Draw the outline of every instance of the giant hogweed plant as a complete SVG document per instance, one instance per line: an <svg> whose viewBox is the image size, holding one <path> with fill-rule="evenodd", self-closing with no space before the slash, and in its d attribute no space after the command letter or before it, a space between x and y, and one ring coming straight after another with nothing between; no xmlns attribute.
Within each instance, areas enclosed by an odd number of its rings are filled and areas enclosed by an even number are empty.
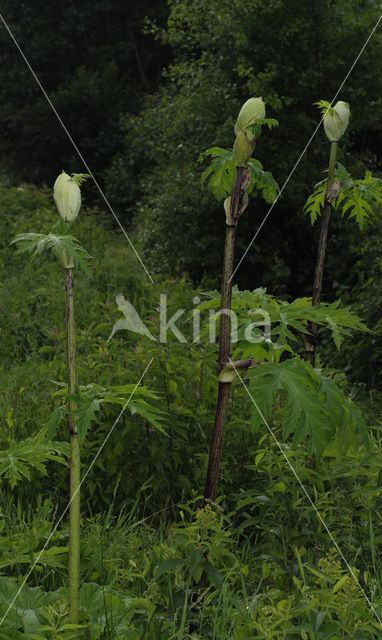
<svg viewBox="0 0 382 640"><path fill-rule="evenodd" d="M271 201L275 198L278 189L277 184L270 173L264 172L261 163L250 159L263 125L271 128L279 123L274 120L265 118L265 106L261 97L248 99L241 108L235 126L235 139L232 152L215 147L207 150L198 158L201 162L207 157L211 157L211 165L203 173L202 180L208 179L209 188L219 200L223 197L226 222L226 232L222 279L220 310L219 353L218 394L213 432L210 450L204 497L206 501L215 500L219 469L223 445L229 395L232 381L231 372L226 373L230 366L230 314L232 294L232 280L236 231L239 220L248 204L249 195L255 186L262 191L265 198ZM244 370L250 365L247 361L237 361L235 365L237 369Z"/></svg>
<svg viewBox="0 0 382 640"><path fill-rule="evenodd" d="M81 204L80 184L89 176L85 174L72 174L71 178L64 170L55 182L53 195L59 213L61 217L59 229L60 233L27 233L17 235L11 243L16 244L18 253L29 253L31 260L45 250L52 250L61 263L65 273L67 377L67 383L56 383L63 388L53 395L61 397L62 402L53 413L37 438L28 440L30 450L28 465L43 471L43 462L50 460L62 461L62 457L67 451L64 443L58 443L51 440L56 434L60 419L66 419L70 440L70 460L69 543L68 585L69 597L69 619L71 624L77 625L79 620L80 554L80 506L81 466L80 449L91 426L98 418L97 413L102 405L117 404L124 408L129 407L131 413L143 416L147 422L164 432L161 422L163 418L162 412L151 403L158 397L145 387L130 384L106 388L95 384L82 386L77 384L74 305L74 268L79 267L87 272L91 257L71 233L71 227L78 215ZM25 454L25 443L13 444L12 450L0 460L0 471L7 475L12 485L22 477L30 477ZM11 468L8 457L12 454L16 457ZM41 443L42 436L46 436L47 442Z"/></svg>
<svg viewBox="0 0 382 640"><path fill-rule="evenodd" d="M221 293L207 292L209 300L201 304L200 308L216 309L220 317L219 347L218 390L215 420L210 450L205 490L205 501L214 500L217 490L218 476L227 419L228 400L232 384L239 376L248 378L252 397L258 406L253 411L254 425L258 426L276 410L282 422L282 435L284 439L292 438L294 446L308 439L308 452L321 455L329 439L337 439L340 454L365 434L365 424L357 407L345 396L330 377L325 377L320 370L314 369L299 357L299 341L301 335L309 335L309 323L326 326L331 332L338 349L349 330L368 330L351 309L339 307L339 301L329 305L312 306L311 298L303 298L287 303L269 296L264 289L241 292L232 286L235 238L238 221L248 203L248 195L254 191L260 192L267 202L272 203L277 195L278 187L271 173L264 171L260 162L250 157L263 124L271 128L278 123L272 119L265 119L265 108L261 98L251 98L242 106L235 128L236 139L232 151L214 147L201 154L199 161L211 158L211 164L202 175L202 181L208 180L208 186L217 199L223 199L226 218L226 236ZM264 338L258 328L258 340L247 340L248 319L257 320L251 326L264 324L264 312L268 313L271 335ZM236 311L238 319L238 340L230 358L231 340L230 310Z"/></svg>
<svg viewBox="0 0 382 640"><path fill-rule="evenodd" d="M382 203L382 180L373 177L368 170L363 179L353 179L344 166L337 161L337 154L338 144L348 126L350 115L350 109L348 103L339 100L333 108L325 99L316 103L322 113L325 132L330 145L329 163L327 177L315 185L314 193L308 198L304 208L305 213L310 215L312 226L321 215L319 240L317 249L312 298L312 305L317 306L321 303L322 286L330 217L332 209L341 211L342 217L348 216L355 219L362 231L368 218L373 217L375 204ZM309 332L305 338L305 345L306 357L314 367L315 363L317 344L317 323L313 321L309 323Z"/></svg>
<svg viewBox="0 0 382 640"><path fill-rule="evenodd" d="M74 307L74 267L80 265L85 267L91 257L79 243L76 238L69 234L64 235L32 233L18 235L13 241L18 247L18 252L29 252L32 258L46 249L52 249L61 262L65 272L67 365L68 411L68 426L70 437L70 492L69 515L69 563L68 572L69 594L69 616L71 623L78 624L79 614L80 547L80 446L75 414L76 406L74 398L77 390L75 340ZM69 230L70 226L78 216L81 204L81 194L79 185L89 176L85 174L75 174L71 177L63 171L57 179L54 186L54 199L59 213L62 219L61 230Z"/></svg>

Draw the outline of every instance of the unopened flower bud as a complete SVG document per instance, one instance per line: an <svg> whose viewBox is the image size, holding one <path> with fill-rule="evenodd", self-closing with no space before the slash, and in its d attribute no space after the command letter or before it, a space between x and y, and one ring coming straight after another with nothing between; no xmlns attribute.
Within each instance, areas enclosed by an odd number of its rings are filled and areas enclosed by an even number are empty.
<svg viewBox="0 0 382 640"><path fill-rule="evenodd" d="M348 125L349 121L350 111L348 103L342 101L338 101L335 106L328 111L324 118L324 128L326 135L330 142L338 141L344 133Z"/></svg>
<svg viewBox="0 0 382 640"><path fill-rule="evenodd" d="M78 184L69 175L62 171L62 172L55 181L53 192L53 197L59 213L65 222L71 222L75 220L79 212L81 204L81 193Z"/></svg>
<svg viewBox="0 0 382 640"><path fill-rule="evenodd" d="M255 144L255 140L249 141L248 134L245 130L241 130L236 137L233 148L233 152L234 158L238 167L242 167L246 166L248 160L252 154Z"/></svg>
<svg viewBox="0 0 382 640"><path fill-rule="evenodd" d="M251 98L244 103L239 113L236 124L238 129L246 131L249 141L252 141L255 135L252 129L252 126L256 120L265 118L265 106L261 97L256 98ZM235 133L237 136L236 129L236 125L235 128Z"/></svg>

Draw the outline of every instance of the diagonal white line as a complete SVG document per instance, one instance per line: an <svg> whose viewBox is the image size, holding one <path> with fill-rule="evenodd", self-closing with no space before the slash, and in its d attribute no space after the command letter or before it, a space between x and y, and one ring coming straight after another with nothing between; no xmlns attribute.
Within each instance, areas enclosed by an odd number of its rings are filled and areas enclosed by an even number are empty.
<svg viewBox="0 0 382 640"><path fill-rule="evenodd" d="M229 281L230 283L240 266L265 223L278 200L290 179L305 153L321 125L326 114L324 114L321 119L300 155L294 166L286 179L275 200L272 204L256 232L233 272ZM367 45L377 28L382 19L382 15L381 15L368 37L341 84L329 105L333 104L358 61Z"/></svg>
<svg viewBox="0 0 382 640"><path fill-rule="evenodd" d="M15 38L12 32L0 13L0 18L17 48L23 59L41 90L46 99L60 123L65 132L92 179L106 204L119 226L125 237L151 282L153 283L153 280L142 260L128 236L120 221L114 211L99 184L72 137L41 83Z"/></svg>
<svg viewBox="0 0 382 640"><path fill-rule="evenodd" d="M114 429L124 412L134 394L152 363L154 358L151 358L150 362L149 362L126 402L97 452L84 475L81 480L77 488L61 515L43 547L28 572L21 585L0 622L0 626L2 625L6 617L25 584L30 575L40 558L69 508L72 501L77 494L105 445L112 433Z"/></svg>
<svg viewBox="0 0 382 640"><path fill-rule="evenodd" d="M268 423L245 383L239 373L233 361L230 358L229 360L235 371L239 379L266 426L273 439L280 450L292 472L296 478L304 493L330 538L342 559L347 568L366 600L382 628L382 621L379 617L373 605L358 580L353 570L347 561L333 536L322 517L298 475L277 439Z"/></svg>

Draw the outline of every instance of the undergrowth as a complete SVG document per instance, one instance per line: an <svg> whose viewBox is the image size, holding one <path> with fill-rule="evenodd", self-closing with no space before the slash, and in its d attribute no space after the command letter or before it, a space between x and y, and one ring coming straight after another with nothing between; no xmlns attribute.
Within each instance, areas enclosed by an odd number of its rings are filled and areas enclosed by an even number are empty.
<svg viewBox="0 0 382 640"><path fill-rule="evenodd" d="M135 384L152 356L156 356L144 382L158 393L158 407L166 412L166 436L151 427L143 417L124 414L86 479L83 489L80 628L67 623L67 565L68 527L66 518L54 529L66 505L66 468L47 458L41 468L25 463L30 477L9 485L10 446L34 436L47 427L57 440L65 440L64 426L51 416L57 406L57 382L64 380L65 347L60 270L54 261L25 263L8 245L16 234L34 229L38 216L40 232L49 232L55 218L50 192L27 186L11 189L3 185L0 191L1 365L2 394L0 401L1 433L0 470L2 477L0 500L0 639L49 640L63 638L146 640L268 639L275 640L375 640L380 636L382 609L380 545L382 541L380 395L375 391L371 405L366 392L362 397L368 429L366 440L351 445L340 458L333 443L326 446L320 458L283 438L282 409L276 402L268 424L281 445L282 452L263 423L254 424L245 389L236 384L228 410L228 431L221 472L221 489L214 509L203 507L201 493L207 464L211 414L215 403L216 350L206 341L187 350L173 337L163 344L129 331L118 331L108 343L112 328L121 317L114 298L121 293L133 304L149 331L157 337L159 293L168 293L169 314L181 308L187 309L179 326L188 339L192 334L192 297L200 294L185 280L166 280L151 286L131 254L123 235L111 229L105 212L84 209L76 233L94 257L93 269L76 283L78 370L79 383L105 386ZM102 408L83 447L83 473L93 459L118 414L117 408ZM340 371L328 372L349 399L355 390ZM304 494L283 453L293 466L311 500ZM334 538L329 537L317 510Z"/></svg>

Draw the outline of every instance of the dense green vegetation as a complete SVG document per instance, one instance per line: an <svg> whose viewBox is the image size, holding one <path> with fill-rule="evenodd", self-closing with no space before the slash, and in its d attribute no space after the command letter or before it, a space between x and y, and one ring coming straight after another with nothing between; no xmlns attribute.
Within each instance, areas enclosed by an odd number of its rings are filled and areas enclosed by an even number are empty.
<svg viewBox="0 0 382 640"><path fill-rule="evenodd" d="M337 629L342 639L359 626L363 637L373 638L375 623L361 592L354 585L316 513L270 435L255 415L240 384L235 384L234 403L230 408L217 511L200 511L214 401L216 346L205 344L186 346L172 337L165 345L122 330L107 342L112 326L120 317L113 298L121 290L134 305L154 336L159 334L157 307L159 291L171 293L171 308L189 308L195 290L185 281L161 281L153 288L131 258L123 236L110 230L105 213L90 208L81 214L76 235L95 257L91 270L76 277L78 368L79 384L120 385L136 383L152 355L154 360L143 382L160 393L156 405L165 412L166 437L143 418L124 414L86 479L82 505L81 623L90 623L90 637L180 637L195 628L194 637L275 637L298 637L299 629ZM2 500L4 517L1 542L3 575L3 612L65 507L67 498L65 467L49 460L35 464L31 454L18 463L16 446L49 424L49 437L64 444L66 429L54 409L60 406L56 382L65 380L64 299L62 269L55 259L28 263L7 242L22 230L50 231L56 220L50 191L24 186L20 188L2 188L2 354ZM378 529L381 455L377 428L373 427L367 440L341 454L342 432L315 462L305 447L284 444L287 455L335 539L375 604L379 601ZM4 624L4 635L21 631L13 637L56 637L48 628L65 625L67 530L64 520L55 531ZM91 462L118 413L111 405L93 425L82 448L83 473ZM193 600L189 589L207 567L207 594L200 606ZM286 409L276 403L271 425L281 443ZM185 335L192 335L190 316L178 325ZM347 396L350 391L338 371L334 375ZM258 403L262 400L261 382L256 381ZM69 627L57 636L72 637ZM263 296L263 308L272 303ZM273 636L265 635L274 624ZM238 313L243 305L237 297Z"/></svg>
<svg viewBox="0 0 382 640"><path fill-rule="evenodd" d="M154 30L155 34L173 48L174 60L158 92L147 98L140 116L125 119L125 156L128 160L138 156L142 173L138 212L133 208L145 258L153 268L165 274L189 274L198 283L220 273L224 229L220 226L221 212L215 201L201 190L199 173L195 160L206 146L231 147L234 120L245 96L263 95L269 113L282 124L255 154L281 186L286 180L317 125L316 109L312 104L320 97L333 98L359 50L379 16L380 8L376 2L261 2L185 0L170 2L171 11L167 30ZM237 274L237 282L243 287L270 286L273 292L294 296L311 293L312 270L311 253L315 237L303 222L302 206L327 163L321 130L302 158L271 216ZM379 71L382 49L381 34L376 33L347 81L340 98L351 103L352 115L349 135L338 159L352 173L363 174L365 167L374 171L381 168L381 79ZM257 201L244 217L237 252L243 253L269 208L268 204ZM343 226L339 225L345 256L348 242ZM125 169L126 183L134 184L131 173ZM206 235L206 220L216 231ZM176 233L180 222L185 233ZM327 295L332 292L329 279L327 283Z"/></svg>
<svg viewBox="0 0 382 640"><path fill-rule="evenodd" d="M257 140L252 167L253 190L237 236L236 255L238 261L294 165L318 123L317 99L332 99L381 11L376 1L285 2L190 0L112 6L108 0L78 5L35 2L33 8L4 1L3 15L138 249L155 281L151 283L90 180L82 186L83 207L72 231L59 221L50 186L61 170L85 171L6 31L0 30L1 133L0 232L1 393L0 494L0 639L245 640L378 640L382 630L381 497L382 487L381 394L379 388L382 370L380 197L382 116L380 63L382 38L378 29L338 97L351 103L351 121L338 151L336 177L368 203L351 219L343 201L333 201L321 305L310 306L317 235L308 218L321 212L323 171L329 150L323 131L317 133L234 279L232 306L238 320L238 337L230 346L233 360L253 359L259 364L230 379L227 424L216 498L203 500L217 389L218 344L209 340L208 318L219 309L225 217L221 200L231 193L235 166L231 151L235 118L246 97L263 95L268 115L281 123ZM64 234L70 231L93 258L76 266L74 280L78 393L68 398L66 386L65 273L54 253L40 253L31 260L11 243L19 233ZM69 483L68 401L74 403L81 455L81 548L79 625L68 622ZM316 369L304 360L304 333L312 322L319 326ZM268 338L263 339L261 323L253 330L259 341L249 344L244 329L254 308L271 320ZM175 324L185 341L169 330L162 341L161 304L167 295L167 318L184 309ZM227 169L224 187L205 188L218 165L209 173L209 163L218 157ZM368 170L374 175L377 196L370 197ZM59 246L50 235L44 246Z"/></svg>
<svg viewBox="0 0 382 640"><path fill-rule="evenodd" d="M214 144L230 147L234 116L247 95L262 95L271 114L283 124L259 151L259 158L282 186L317 125L317 113L313 103L319 98L333 98L378 18L380 11L378 0L288 2L179 0L111 6L108 0L68 5L53 0L47 9L41 1L23 9L5 0L2 13L120 219L136 223L144 257L150 268L169 277L189 275L196 284L214 282L221 269L220 249L224 235L219 207L202 188L196 160L201 150ZM4 98L0 103L2 169L8 177L50 185L63 167L86 171L5 29L0 29L0 81ZM268 286L273 293L294 296L311 294L312 269L311 254L316 235L303 221L302 206L327 162L319 131L301 160L263 230L236 276L241 287ZM338 159L352 174L363 175L366 167L374 172L381 169L381 34L377 30L351 73L339 98L351 102L352 114L349 134ZM242 222L238 251L243 253L269 207L259 201ZM339 249L345 257L352 233L338 222ZM328 272L325 293L335 299L332 284L338 272ZM214 234L206 234L205 220L216 229ZM180 223L184 233L176 233ZM346 262L346 272L353 262Z"/></svg>

